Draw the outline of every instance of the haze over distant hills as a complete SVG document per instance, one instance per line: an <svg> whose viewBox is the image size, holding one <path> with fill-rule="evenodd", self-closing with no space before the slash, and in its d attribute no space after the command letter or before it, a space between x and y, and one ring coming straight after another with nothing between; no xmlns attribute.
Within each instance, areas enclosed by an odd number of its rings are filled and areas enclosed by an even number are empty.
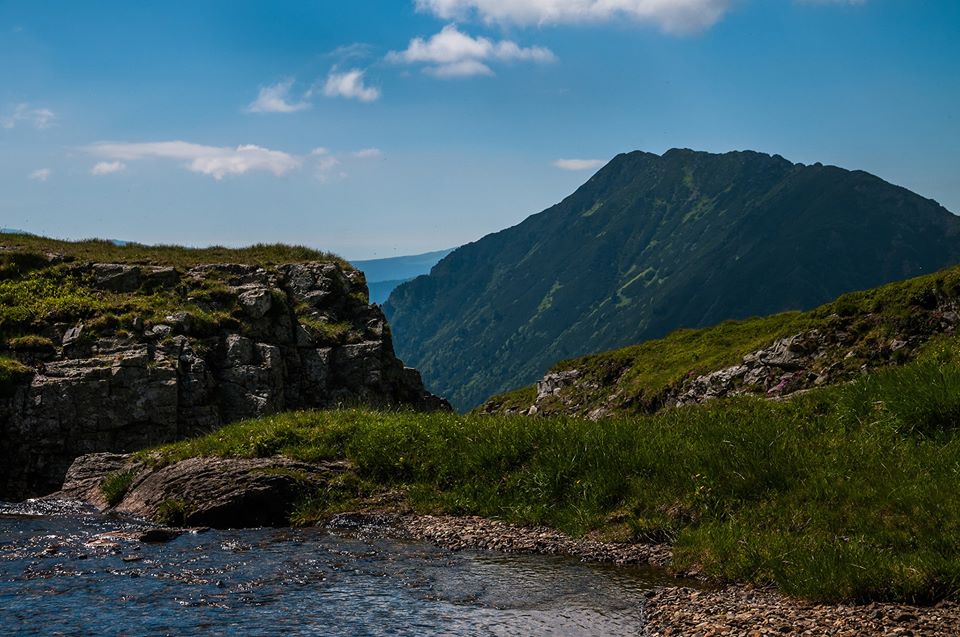
<svg viewBox="0 0 960 637"><path fill-rule="evenodd" d="M466 409L497 392L531 382L557 360L659 337L677 328L712 325L723 320L817 306L843 293L929 272L960 261L960 220L937 203L867 173L830 166L794 164L781 157L746 151L719 155L675 148L661 156L640 151L619 155L564 201L512 227L455 250L425 275L396 288L385 305L400 358L421 370L428 387Z"/></svg>
<svg viewBox="0 0 960 637"><path fill-rule="evenodd" d="M391 293L397 286L418 276L429 273L430 269L454 249L446 249L421 254L378 259L353 261L352 265L365 273L370 293L370 301L374 303L383 304Z"/></svg>

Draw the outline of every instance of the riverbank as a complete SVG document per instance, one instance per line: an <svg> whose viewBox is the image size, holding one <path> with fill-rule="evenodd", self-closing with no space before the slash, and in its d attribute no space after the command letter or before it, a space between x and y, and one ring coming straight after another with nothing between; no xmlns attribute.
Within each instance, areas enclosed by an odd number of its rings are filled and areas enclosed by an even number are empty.
<svg viewBox="0 0 960 637"><path fill-rule="evenodd" d="M771 589L737 585L722 586L694 573L678 579L667 574L673 555L670 545L611 542L588 537L576 539L549 527L526 527L474 516L426 515L392 509L355 511L332 515L321 527L333 537L355 538L374 543L385 541L426 542L445 550L470 553L485 552L532 556L536 555L571 557L581 561L617 565L628 573L635 566L650 585L644 596L636 598L644 619L644 635L651 637L684 637L780 635L831 635L840 636L879 635L925 637L956 637L960 632L960 605L950 601L927 606L891 603L845 604L820 604L790 597ZM130 519L121 529L95 534L75 547L85 555L118 555L124 563L140 563L142 546L174 541L183 534L195 534L198 530L157 528ZM74 550L60 540L42 536L37 544L27 545L25 553L35 558L68 557ZM33 515L91 515L84 507L61 501L51 502L40 501L25 511Z"/></svg>
<svg viewBox="0 0 960 637"><path fill-rule="evenodd" d="M788 635L854 637L870 636L955 637L960 634L960 606L951 602L943 602L930 607L885 603L873 603L861 605L817 604L787 597L774 591L731 586L715 591L708 591L677 587L657 589L646 602L647 636L652 637L758 637L762 635Z"/></svg>
<svg viewBox="0 0 960 637"><path fill-rule="evenodd" d="M889 603L847 604L820 604L789 597L772 589L738 585L710 586L701 576L651 589L644 604L645 628L647 637L751 637L765 635L828 635L840 637L872 636L955 637L960 634L960 603L946 602L925 606ZM484 518L409 514L403 515L387 512L353 512L335 516L327 523L330 530L365 531L372 534L393 532L412 539L427 541L451 550L485 550L519 554L561 555L624 566L668 567L672 556L671 547L661 544L625 544L573 538L547 527L522 527Z"/></svg>

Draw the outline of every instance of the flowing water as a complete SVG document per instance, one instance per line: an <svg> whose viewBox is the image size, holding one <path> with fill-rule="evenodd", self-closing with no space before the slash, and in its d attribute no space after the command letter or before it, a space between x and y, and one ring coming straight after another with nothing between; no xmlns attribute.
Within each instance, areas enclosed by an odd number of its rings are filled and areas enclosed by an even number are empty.
<svg viewBox="0 0 960 637"><path fill-rule="evenodd" d="M643 635L643 593L664 580L648 570L584 564L572 559L540 556L512 556L483 552L453 552L427 544L362 533L337 535L319 530L262 529L187 533L167 543L141 543L133 538L146 527L136 521L105 518L81 507L35 502L0 506L0 635L27 635Z"/></svg>

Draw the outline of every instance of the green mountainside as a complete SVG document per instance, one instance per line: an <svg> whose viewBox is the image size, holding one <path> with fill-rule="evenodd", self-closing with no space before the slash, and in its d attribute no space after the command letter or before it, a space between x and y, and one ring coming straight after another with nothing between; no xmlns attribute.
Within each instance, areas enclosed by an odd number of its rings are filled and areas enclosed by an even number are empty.
<svg viewBox="0 0 960 637"><path fill-rule="evenodd" d="M661 337L677 329L701 327L727 320L814 307L842 294L933 271L960 261L960 220L938 204L866 173L829 166L794 164L780 157L751 152L734 152L721 155L673 149L661 156L640 152L619 155L563 202L512 227L457 249L424 275L395 289L385 306L399 356L422 371L426 383L460 408L471 408L492 394L532 382L557 361Z"/></svg>
<svg viewBox="0 0 960 637"><path fill-rule="evenodd" d="M523 387L491 398L480 409L485 413L582 416L593 419L655 412L665 408L740 395L750 395L777 398L855 379L869 371L907 364L945 343L957 343L956 330L960 323L960 265L939 272L889 284L869 290L850 293L808 312L789 312L737 321L727 321L707 328L677 330L664 338L559 362L534 386Z"/></svg>

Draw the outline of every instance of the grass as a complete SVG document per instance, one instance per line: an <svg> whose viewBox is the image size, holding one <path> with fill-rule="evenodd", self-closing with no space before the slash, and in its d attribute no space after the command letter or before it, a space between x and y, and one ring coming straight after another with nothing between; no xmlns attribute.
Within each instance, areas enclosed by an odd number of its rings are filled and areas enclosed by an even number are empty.
<svg viewBox="0 0 960 637"><path fill-rule="evenodd" d="M11 395L17 386L29 380L34 374L33 370L15 359L3 357L0 357L0 397L5 397Z"/></svg>
<svg viewBox="0 0 960 637"><path fill-rule="evenodd" d="M187 503L180 499L172 498L165 500L158 505L157 521L166 526L173 527L178 527L184 525L189 512L189 507Z"/></svg>
<svg viewBox="0 0 960 637"><path fill-rule="evenodd" d="M6 340L6 346L15 351L43 351L47 352L55 350L55 346L52 340L46 337L31 334L28 335L10 338Z"/></svg>
<svg viewBox="0 0 960 637"><path fill-rule="evenodd" d="M356 468L353 480L303 503L295 519L304 523L375 492L397 491L418 511L484 515L523 524L546 524L578 536L592 532L602 537L669 540L674 546L676 569L699 567L715 578L775 585L786 593L819 600L893 600L924 602L958 597L960 578L960 360L957 341L944 339L911 364L878 372L847 385L814 391L789 401L773 402L748 397L599 422L568 418L536 418L350 410L285 414L231 425L210 435L160 448L158 457L162 463L195 456L287 456L302 460L349 459Z"/></svg>
<svg viewBox="0 0 960 637"><path fill-rule="evenodd" d="M208 263L235 263L267 266L277 264L316 261L335 262L348 271L353 267L339 256L305 247L276 244L261 244L240 248L229 248L218 246L195 248L167 245L150 246L134 243L119 246L110 241L99 239L79 241L64 241L31 235L0 233L0 246L31 256L18 258L27 261L37 261L39 255L50 253L59 254L82 261L187 267ZM0 262L0 277L3 272L4 263ZM29 263L17 268L22 271Z"/></svg>
<svg viewBox="0 0 960 637"><path fill-rule="evenodd" d="M109 505L114 506L118 505L123 499L127 492L136 474L134 471L119 471L108 474L104 479L101 485L101 490Z"/></svg>
<svg viewBox="0 0 960 637"><path fill-rule="evenodd" d="M167 246L116 246L106 241L62 242L33 236L0 234L0 246L7 247L6 251L0 250L0 336L12 350L28 350L41 344L41 334L52 323L84 323L86 334L112 334L121 330L130 331L136 321L148 327L165 322L168 315L183 311L190 313L191 333L202 338L226 327L236 329L239 325L232 315L237 312L236 293L212 274L200 280L186 279L176 286L164 288L146 286L132 293L120 293L99 289L92 275L84 266L85 261L147 263L186 267L199 263L221 262L269 264L310 260L335 261L347 268L351 267L337 257L300 247L259 245L236 250L223 248L192 249ZM40 253L53 251L83 260L79 263L50 261ZM50 349L47 345L33 349Z"/></svg>
<svg viewBox="0 0 960 637"><path fill-rule="evenodd" d="M876 348L894 335L904 333L926 335L938 331L938 308L960 300L960 267L953 267L937 273L890 284L866 291L850 293L809 312L790 312L739 321L729 321L704 329L680 329L663 338L611 351L559 362L550 371L580 370L581 376L576 384L564 390L567 403L580 405L580 413L586 413L598 406L609 406L610 392L614 385L622 401L615 410L625 413L645 413L661 408L661 397L691 375L700 375L739 363L745 354L768 346L778 339L812 329L850 334L852 341L836 362L852 372L869 360ZM536 395L534 388L528 387L494 396L479 410L528 409ZM541 405L541 413L551 413L551 404ZM854 353L850 358L842 358L848 349Z"/></svg>
<svg viewBox="0 0 960 637"><path fill-rule="evenodd" d="M298 321L312 332L314 336L318 337L322 342L329 343L339 343L346 340L353 326L347 322L341 322L333 323L317 319L307 315L298 315Z"/></svg>

